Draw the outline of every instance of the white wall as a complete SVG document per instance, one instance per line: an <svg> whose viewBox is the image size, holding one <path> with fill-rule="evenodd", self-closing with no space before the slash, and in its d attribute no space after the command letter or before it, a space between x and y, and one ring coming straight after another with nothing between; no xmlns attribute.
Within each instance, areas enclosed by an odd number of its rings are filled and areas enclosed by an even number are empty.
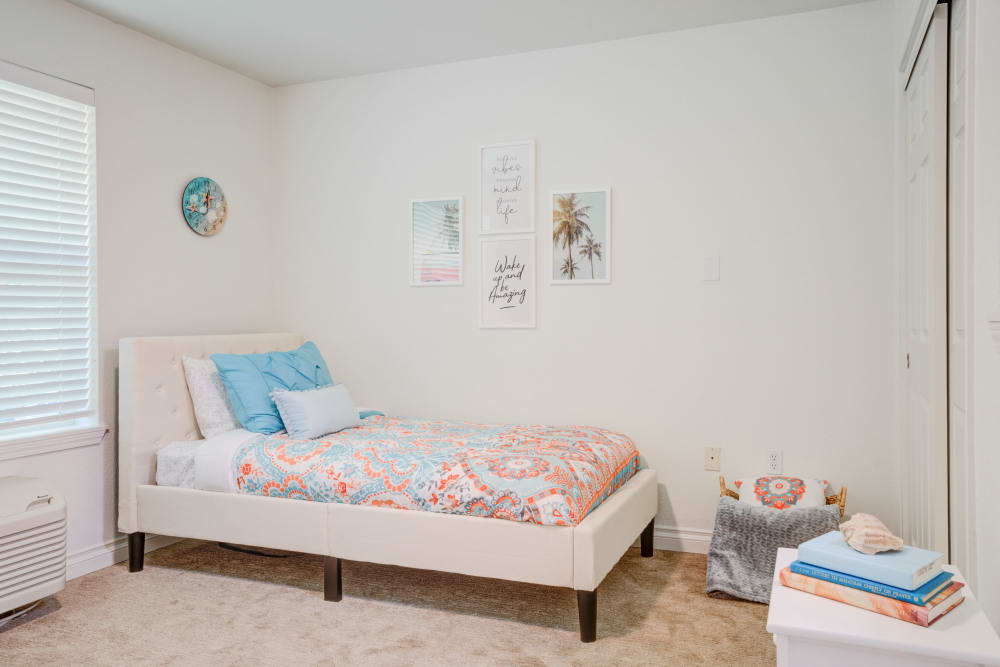
<svg viewBox="0 0 1000 667"><path fill-rule="evenodd" d="M45 0L5 0L0 8L0 58L95 88L97 101L100 396L102 419L113 428L102 446L0 462L0 474L42 475L53 480L65 491L69 504L70 574L111 563L111 552L116 546L116 458L115 449L117 340L124 336L241 332L282 328L269 312L274 296L271 271L255 261L267 255L271 230L269 186L273 94L270 88L62 2ZM222 185L230 202L228 224L218 236L204 239L188 230L180 213L180 193L190 177L210 175Z"/></svg>
<svg viewBox="0 0 1000 667"><path fill-rule="evenodd" d="M716 473L702 471L704 446L722 446L722 472L729 477L761 473L768 448L783 450L785 472L821 476L849 487L848 510L873 512L895 527L898 518L895 382L897 292L893 211L893 5L869 3L826 11L278 89L276 134L278 298L277 320L312 337L359 401L395 413L512 422L580 422L605 426L631 435L661 480L660 544L678 546L670 537L691 537L688 547L705 548L718 494ZM547 199L552 188L610 186L614 189L614 283L607 287L540 287L538 329L529 331L478 330L477 146L526 137L538 141L538 257L548 256ZM464 193L466 205L466 286L418 290L407 286L407 200ZM700 260L721 253L723 281L700 283Z"/></svg>

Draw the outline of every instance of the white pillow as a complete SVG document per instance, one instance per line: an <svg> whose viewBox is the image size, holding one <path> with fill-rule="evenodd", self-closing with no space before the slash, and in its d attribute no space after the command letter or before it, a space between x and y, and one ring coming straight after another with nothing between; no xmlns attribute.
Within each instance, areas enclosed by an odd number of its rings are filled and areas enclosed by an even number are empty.
<svg viewBox="0 0 1000 667"><path fill-rule="evenodd" d="M825 505L825 491L827 484L826 480L778 475L762 475L757 477L743 478L735 481L740 501L751 505L771 507L777 509L786 509L794 507L821 507Z"/></svg>
<svg viewBox="0 0 1000 667"><path fill-rule="evenodd" d="M314 389L297 391L275 390L270 395L274 401L290 438L297 439L310 439L361 425L358 411L346 388L342 385L330 385Z"/></svg>
<svg viewBox="0 0 1000 667"><path fill-rule="evenodd" d="M242 427L235 415L226 390L214 362L209 359L200 359L183 356L184 370L198 426L204 438L210 438L216 435Z"/></svg>

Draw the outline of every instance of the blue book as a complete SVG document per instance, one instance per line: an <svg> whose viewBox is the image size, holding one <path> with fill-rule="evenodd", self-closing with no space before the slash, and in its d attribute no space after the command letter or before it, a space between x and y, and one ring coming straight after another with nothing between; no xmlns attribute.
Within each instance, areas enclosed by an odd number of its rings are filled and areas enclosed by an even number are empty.
<svg viewBox="0 0 1000 667"><path fill-rule="evenodd" d="M950 572L943 571L913 592L880 583L815 566L796 560L791 563L790 567L791 571L806 576L842 585L921 606L925 605L941 590L948 585L953 576Z"/></svg>
<svg viewBox="0 0 1000 667"><path fill-rule="evenodd" d="M859 552L848 545L839 531L835 530L801 544L798 550L798 559L805 563L909 591L915 591L940 573L946 557L940 553L908 546L899 551L888 551L870 555Z"/></svg>

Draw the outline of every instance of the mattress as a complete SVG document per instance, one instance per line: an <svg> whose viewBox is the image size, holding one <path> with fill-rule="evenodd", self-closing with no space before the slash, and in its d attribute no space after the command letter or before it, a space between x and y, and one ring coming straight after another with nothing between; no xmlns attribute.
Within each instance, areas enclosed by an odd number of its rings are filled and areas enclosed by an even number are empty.
<svg viewBox="0 0 1000 667"><path fill-rule="evenodd" d="M639 453L628 436L595 427L487 425L452 421L400 419L377 414L365 417L361 426L312 440L292 439L285 434L263 435L239 429L204 440L173 443L157 452L157 484L243 494L487 517L547 525L576 525L639 469Z"/></svg>

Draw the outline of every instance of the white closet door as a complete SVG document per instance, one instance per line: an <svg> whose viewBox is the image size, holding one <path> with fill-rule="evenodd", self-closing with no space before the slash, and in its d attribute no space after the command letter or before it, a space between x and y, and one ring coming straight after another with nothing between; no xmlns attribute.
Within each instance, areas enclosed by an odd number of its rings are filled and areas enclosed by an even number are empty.
<svg viewBox="0 0 1000 667"><path fill-rule="evenodd" d="M904 319L904 351L907 355L904 373L904 425L901 457L903 537L907 543L948 553L947 310L947 220L946 216L947 112L947 6L937 5L904 95L906 124L905 213L903 217L904 269L902 280Z"/></svg>
<svg viewBox="0 0 1000 667"><path fill-rule="evenodd" d="M949 80L949 248L949 417L950 436L949 443L951 560L963 573L968 583L975 591L977 576L975 529L975 463L973 441L973 392L972 335L971 302L973 279L971 262L972 244L970 169L970 137L969 16L970 6L967 0L954 0L951 4Z"/></svg>

